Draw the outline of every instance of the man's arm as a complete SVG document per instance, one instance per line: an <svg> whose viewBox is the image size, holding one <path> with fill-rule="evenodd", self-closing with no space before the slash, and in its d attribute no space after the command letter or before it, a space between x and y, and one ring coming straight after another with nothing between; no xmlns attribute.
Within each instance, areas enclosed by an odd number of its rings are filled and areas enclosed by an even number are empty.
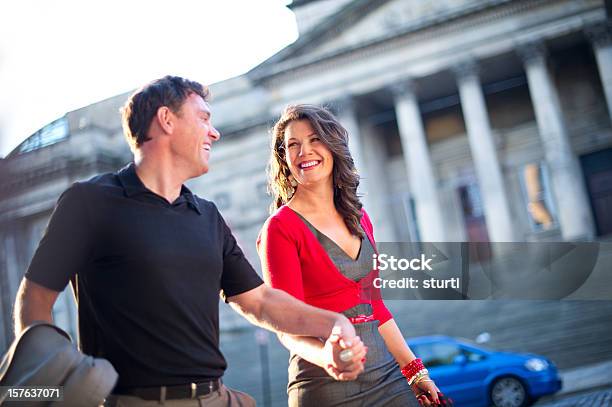
<svg viewBox="0 0 612 407"><path fill-rule="evenodd" d="M71 278L80 270L84 269L91 259L91 254L95 246L94 238L98 236L89 217L88 194L83 184L75 183L61 195L51 216L44 234L33 256L25 276L22 280L17 294L14 311L15 334L19 335L25 327L37 320L52 323L52 308L60 292L64 290Z"/></svg>
<svg viewBox="0 0 612 407"><path fill-rule="evenodd" d="M231 306L251 322L264 328L277 332L280 340L287 348L291 349L307 360L325 369L328 374L337 380L354 380L364 369L364 361L367 350L359 338L355 334L354 327L347 318L340 314L310 306L285 292L263 284L244 293L226 298ZM349 360L342 360L340 354L343 349L350 349L352 356ZM317 338L326 338L325 343Z"/></svg>
<svg viewBox="0 0 612 407"><path fill-rule="evenodd" d="M23 329L35 321L45 321L53 324L52 310L59 293L27 279L23 278L17 293L14 309L14 322L15 336L19 335Z"/></svg>
<svg viewBox="0 0 612 407"><path fill-rule="evenodd" d="M355 337L355 331L353 326L347 318L340 314L310 306L281 290L268 287L264 283L255 288L235 296L228 297L227 302L238 312L251 322L266 329L281 333L326 338L330 336L335 326L341 330L343 339L348 342Z"/></svg>

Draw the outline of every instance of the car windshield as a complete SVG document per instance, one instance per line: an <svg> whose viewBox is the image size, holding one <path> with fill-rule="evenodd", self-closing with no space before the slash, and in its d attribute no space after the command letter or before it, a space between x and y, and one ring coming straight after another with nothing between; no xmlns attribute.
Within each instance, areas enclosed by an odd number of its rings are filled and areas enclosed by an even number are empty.
<svg viewBox="0 0 612 407"><path fill-rule="evenodd" d="M465 343L465 344L479 349L482 350L490 352L495 352L497 351L484 345L476 342L473 340L465 338L458 338L457 337L458 341Z"/></svg>
<svg viewBox="0 0 612 407"><path fill-rule="evenodd" d="M422 359L424 364L429 367L432 367L452 364L457 356L461 353L461 349L456 344L448 342L434 342L430 343L416 345L412 347L415 354Z"/></svg>
<svg viewBox="0 0 612 407"><path fill-rule="evenodd" d="M411 345L411 348L416 355L422 359L424 364L429 367L448 365L456 363L456 358L460 355L464 355L469 362L478 362L486 359L487 355L478 351L483 347L471 341L466 341L465 345L473 346L476 350L467 349L461 345L461 342L447 341L437 341L435 342L423 343Z"/></svg>

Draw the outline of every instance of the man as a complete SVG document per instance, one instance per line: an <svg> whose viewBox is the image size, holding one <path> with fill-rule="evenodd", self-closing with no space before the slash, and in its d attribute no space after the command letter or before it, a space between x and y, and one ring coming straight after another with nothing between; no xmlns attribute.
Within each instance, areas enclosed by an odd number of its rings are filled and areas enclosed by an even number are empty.
<svg viewBox="0 0 612 407"><path fill-rule="evenodd" d="M100 175L88 181L76 183L62 194L18 292L15 308L15 329L17 334L35 320L52 321L52 306L58 295L75 275L79 306L79 334L83 352L108 359L119 373L119 381L109 402L124 405L154 405L188 398L198 406L198 397L216 405L253 405L253 400L247 395L227 388L219 383L227 364L219 349L218 294L253 323L278 332L328 338L324 348L326 358L340 381L354 379L363 369L364 348L349 321L341 315L311 307L278 290L266 287L247 261L214 204L192 194L182 183L208 172L212 144L221 137L212 124L207 89L198 83L177 77L167 76L147 85L132 95L123 109L123 125L135 162L116 173ZM341 348L350 348L353 358L344 364L339 357Z"/></svg>

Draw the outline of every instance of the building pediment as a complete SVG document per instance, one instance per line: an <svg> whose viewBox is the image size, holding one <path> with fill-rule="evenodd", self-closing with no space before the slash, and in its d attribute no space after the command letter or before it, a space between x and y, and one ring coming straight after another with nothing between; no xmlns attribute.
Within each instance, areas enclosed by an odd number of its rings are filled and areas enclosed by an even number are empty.
<svg viewBox="0 0 612 407"><path fill-rule="evenodd" d="M251 71L249 75L255 79L262 79L290 69L310 64L374 44L414 31L422 29L493 6L509 2L509 0L438 0L434 2L429 0L353 0L300 35L298 40Z"/></svg>

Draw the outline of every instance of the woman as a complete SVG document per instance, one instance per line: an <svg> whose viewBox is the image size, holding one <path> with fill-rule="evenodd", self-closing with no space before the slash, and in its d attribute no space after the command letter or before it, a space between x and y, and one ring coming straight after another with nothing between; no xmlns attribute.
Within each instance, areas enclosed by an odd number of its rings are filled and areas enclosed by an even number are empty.
<svg viewBox="0 0 612 407"><path fill-rule="evenodd" d="M439 391L419 359L411 352L391 315L381 300L379 291L372 289L372 280L375 276L371 263L375 249L371 223L357 196L359 179L348 148L348 134L332 114L323 108L311 105L288 106L274 127L271 157L269 165L269 185L274 197L273 208L275 212L265 223L257 243L266 282L314 306L342 313L351 319L359 336L368 350L364 372L354 381L337 381L319 356L322 352L323 343L314 338L280 336L281 343L291 351L288 390L289 406L330 406L334 405L385 406L403 406L416 405L415 396L421 405L430 406L441 404Z"/></svg>

